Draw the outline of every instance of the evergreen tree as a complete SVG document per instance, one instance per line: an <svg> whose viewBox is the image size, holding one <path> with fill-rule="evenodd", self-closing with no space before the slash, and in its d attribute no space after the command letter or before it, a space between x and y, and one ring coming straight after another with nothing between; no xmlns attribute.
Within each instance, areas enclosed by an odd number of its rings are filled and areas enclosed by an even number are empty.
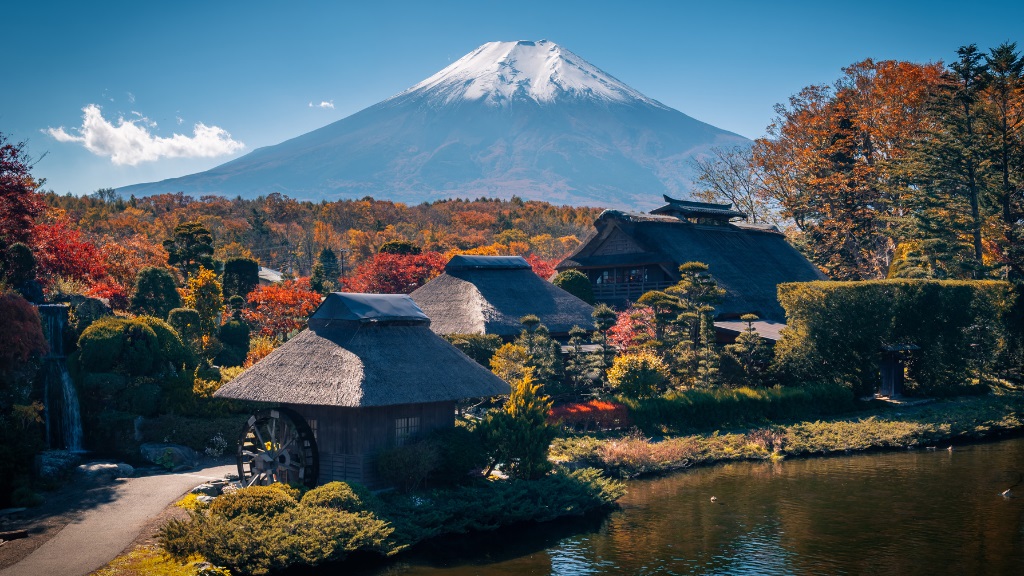
<svg viewBox="0 0 1024 576"><path fill-rule="evenodd" d="M328 248L324 248L319 254L317 258L318 262L322 267L325 278L330 282L332 287L336 287L340 273L340 269L338 257L332 249Z"/></svg>
<svg viewBox="0 0 1024 576"><path fill-rule="evenodd" d="M601 354L591 354L584 351L583 346L587 341L589 334L587 330L575 325L569 332L568 349L564 367L565 379L575 396L579 398L593 392L594 379L590 376L595 372L599 373L603 366L603 360Z"/></svg>
<svg viewBox="0 0 1024 576"><path fill-rule="evenodd" d="M696 358L697 362L695 376L696 385L708 388L717 385L720 380L720 356L716 347L716 342L713 315L713 308L709 306L702 306L699 310L700 327L698 339L696 343Z"/></svg>
<svg viewBox="0 0 1024 576"><path fill-rule="evenodd" d="M754 327L752 323L759 318L752 314L741 315L741 320L747 323L747 328L738 335L734 343L725 346L725 351L723 358L723 373L723 377L732 382L751 387L763 385L765 373L771 359L771 348ZM725 374L725 366L729 367L729 374Z"/></svg>
<svg viewBox="0 0 1024 576"><path fill-rule="evenodd" d="M987 211L986 200L995 196L998 186L998 179L991 160L994 156L993 138L984 131L985 111L979 99L989 79L984 58L975 45L958 48L958 60L950 65L933 105L933 128L910 154L909 164L923 193L916 197L915 221L921 248L934 264L932 274L937 277L982 277L985 271L984 258L984 223Z"/></svg>
<svg viewBox="0 0 1024 576"><path fill-rule="evenodd" d="M529 358L526 365L534 369L533 374L538 383L544 386L549 393L562 393L561 379L562 373L560 346L550 337L550 333L536 315L527 315L520 319L525 328L514 342L525 349Z"/></svg>
<svg viewBox="0 0 1024 576"><path fill-rule="evenodd" d="M259 285L259 265L257 261L250 258L228 258L224 264L222 289L226 298L237 296L244 298Z"/></svg>
<svg viewBox="0 0 1024 576"><path fill-rule="evenodd" d="M993 162L1000 179L995 205L999 212L1002 237L999 242L1002 259L1011 269L1016 279L1024 279L1024 183L1024 60L1016 49L1016 43L1007 42L991 50L986 59L989 79L985 97L991 112L989 116L990 131L993 135L995 156Z"/></svg>
<svg viewBox="0 0 1024 576"><path fill-rule="evenodd" d="M541 394L541 385L534 381L532 370L527 370L523 377L513 382L511 393L503 408L490 411L481 424L485 444L490 460L489 470L500 464L504 472L513 478L531 480L544 476L553 467L548 459L549 446L556 434L555 428L546 422L551 406L549 399Z"/></svg>
<svg viewBox="0 0 1024 576"><path fill-rule="evenodd" d="M172 276L168 270L163 268L145 267L138 273L129 308L133 314L153 316L162 319L167 318L170 311L181 306L181 299Z"/></svg>
<svg viewBox="0 0 1024 576"><path fill-rule="evenodd" d="M212 256L214 251L212 233L198 221L180 223L174 229L174 237L163 241L163 245L168 253L168 264L177 268L182 274L186 281L202 268L213 270L215 266Z"/></svg>
<svg viewBox="0 0 1024 576"><path fill-rule="evenodd" d="M333 285L327 278L323 266L320 262L316 262L313 266L310 278L310 287L313 291L322 295L326 295L333 291Z"/></svg>
<svg viewBox="0 0 1024 576"><path fill-rule="evenodd" d="M600 357L600 368L605 371L611 366L615 353L615 349L609 342L608 332L615 324L618 316L616 312L606 304L600 303L593 310L592 315L596 329L591 340L601 346Z"/></svg>

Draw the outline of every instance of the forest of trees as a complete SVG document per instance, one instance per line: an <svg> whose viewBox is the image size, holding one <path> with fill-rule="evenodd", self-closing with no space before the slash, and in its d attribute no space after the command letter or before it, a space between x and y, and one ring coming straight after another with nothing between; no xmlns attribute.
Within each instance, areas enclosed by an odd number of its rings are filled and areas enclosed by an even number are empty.
<svg viewBox="0 0 1024 576"><path fill-rule="evenodd" d="M754 220L786 227L792 241L833 280L857 280L899 277L1022 279L1024 259L1020 244L1024 228L1024 65L1015 43L1005 43L985 52L972 45L959 48L956 59L948 64L866 60L850 65L832 85L810 85L776 108L776 118L751 148L718 149L711 157L695 161L702 189L697 195L707 200L733 202Z"/></svg>

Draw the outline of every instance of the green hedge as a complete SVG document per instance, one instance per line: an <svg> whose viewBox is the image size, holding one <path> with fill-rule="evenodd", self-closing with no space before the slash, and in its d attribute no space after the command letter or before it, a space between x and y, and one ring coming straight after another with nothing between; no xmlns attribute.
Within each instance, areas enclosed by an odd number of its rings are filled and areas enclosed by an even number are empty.
<svg viewBox="0 0 1024 576"><path fill-rule="evenodd" d="M861 282L816 282L783 284L779 286L779 299L787 314L787 327L776 347L776 365L782 376L802 381L833 382L849 387L857 396L872 395L879 383L880 348L885 345L912 344L919 346L908 365L908 393L927 395L947 395L966 392L972 379L987 375L1004 360L1010 331L1007 320L1014 301L1011 285L1005 282L989 281L888 280Z"/></svg>
<svg viewBox="0 0 1024 576"><path fill-rule="evenodd" d="M833 384L764 388L736 388L698 389L669 393L663 396L640 400L623 397L618 399L629 408L631 417L635 424L649 434L675 433L810 418L843 413L855 410L854 397L847 388Z"/></svg>

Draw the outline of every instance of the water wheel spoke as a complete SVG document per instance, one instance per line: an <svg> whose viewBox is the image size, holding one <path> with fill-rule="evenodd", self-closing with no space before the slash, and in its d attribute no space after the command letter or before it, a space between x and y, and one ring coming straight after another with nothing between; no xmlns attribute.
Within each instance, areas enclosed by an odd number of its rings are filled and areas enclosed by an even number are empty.
<svg viewBox="0 0 1024 576"><path fill-rule="evenodd" d="M250 419L242 434L237 458L240 478L244 486L265 485L275 481L286 482L301 482L310 487L315 486L318 466L315 438L304 419L298 414L286 408L278 408L258 412Z"/></svg>

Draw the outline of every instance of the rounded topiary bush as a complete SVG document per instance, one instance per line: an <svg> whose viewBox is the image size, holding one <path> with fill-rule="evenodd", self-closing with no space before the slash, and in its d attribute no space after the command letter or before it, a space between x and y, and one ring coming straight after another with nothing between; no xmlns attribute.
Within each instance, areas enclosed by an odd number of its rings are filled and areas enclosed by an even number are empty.
<svg viewBox="0 0 1024 576"><path fill-rule="evenodd" d="M583 273L574 269L571 269L558 273L552 281L553 284L591 305L595 304L595 297L590 279Z"/></svg>
<svg viewBox="0 0 1024 576"><path fill-rule="evenodd" d="M150 372L158 359L160 349L159 340L154 330L148 326L138 321L129 321L123 328L123 340L121 362L122 367L131 374L146 374Z"/></svg>
<svg viewBox="0 0 1024 576"><path fill-rule="evenodd" d="M124 345L123 335L126 321L118 318L109 317L100 319L92 323L82 334L78 341L79 353L79 359L83 367L90 372L108 372L112 370L121 358Z"/></svg>
<svg viewBox="0 0 1024 576"><path fill-rule="evenodd" d="M274 516L293 508L298 504L295 497L279 487L271 485L272 486L251 486L216 498L210 505L211 514L229 519L235 518L243 515L252 515L266 517Z"/></svg>
<svg viewBox="0 0 1024 576"><path fill-rule="evenodd" d="M607 373L609 381L618 392L628 397L637 398L643 398L655 396L661 391L661 387L668 377L668 370L661 358L647 349L637 352L623 354L615 358L612 366Z"/></svg>
<svg viewBox="0 0 1024 576"><path fill-rule="evenodd" d="M368 501L372 498L369 492L363 487L357 484L350 484L343 482L333 481L308 491L301 499L301 505L305 507L319 507L351 512L358 512L368 509Z"/></svg>

